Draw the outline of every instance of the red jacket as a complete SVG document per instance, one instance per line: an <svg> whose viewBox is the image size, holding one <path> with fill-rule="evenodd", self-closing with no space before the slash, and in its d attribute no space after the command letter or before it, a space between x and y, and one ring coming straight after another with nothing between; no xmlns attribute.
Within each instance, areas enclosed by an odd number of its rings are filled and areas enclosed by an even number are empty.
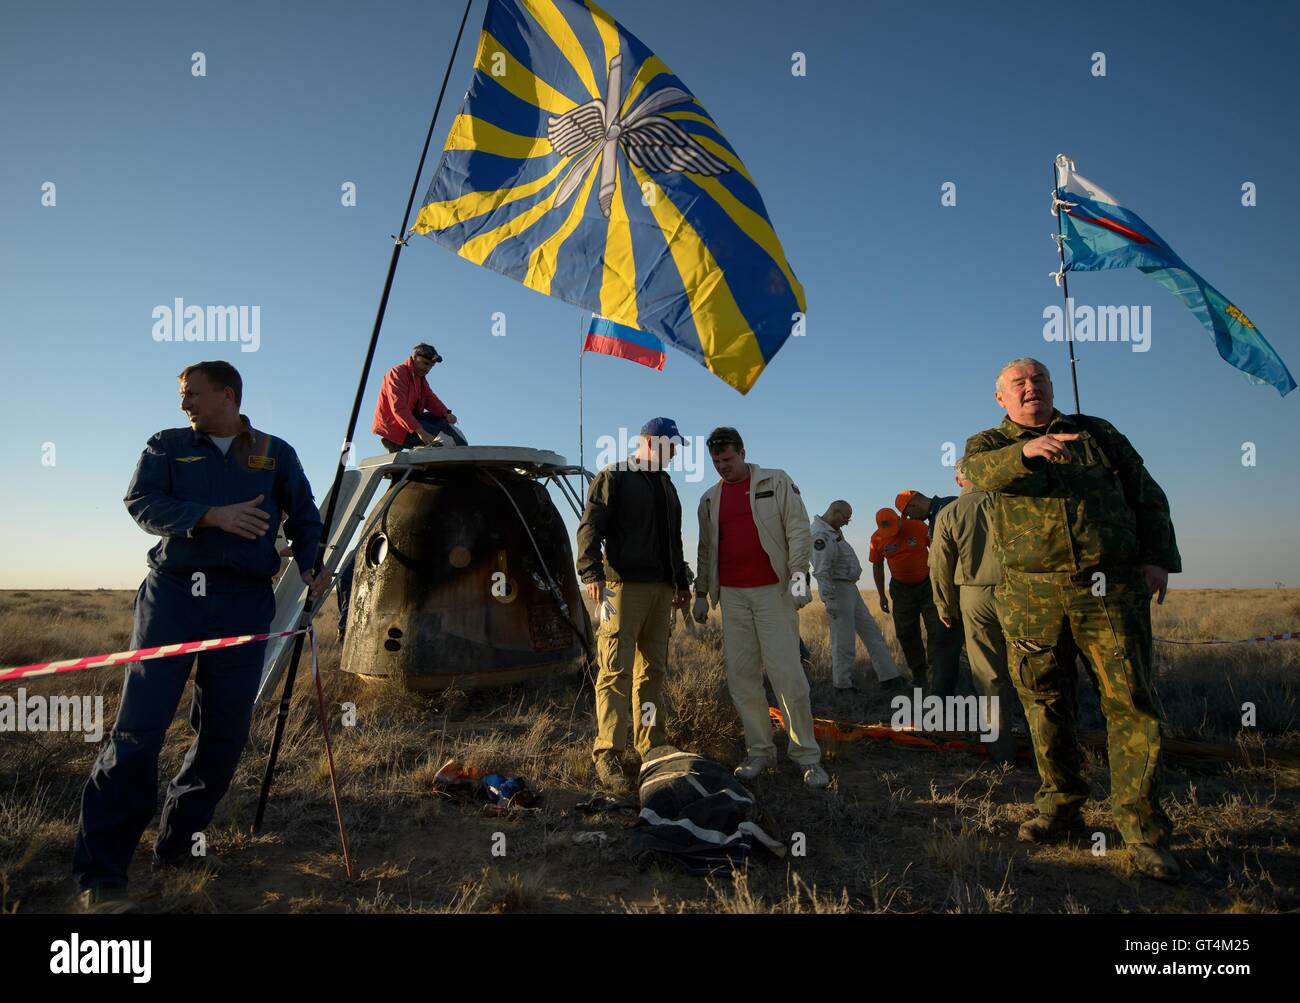
<svg viewBox="0 0 1300 1003"><path fill-rule="evenodd" d="M416 374L409 357L405 362L391 368L385 376L376 406L372 427L374 433L394 443L405 443L408 434L421 430L417 417L427 412L438 418L445 417L450 411L431 390L425 378Z"/></svg>

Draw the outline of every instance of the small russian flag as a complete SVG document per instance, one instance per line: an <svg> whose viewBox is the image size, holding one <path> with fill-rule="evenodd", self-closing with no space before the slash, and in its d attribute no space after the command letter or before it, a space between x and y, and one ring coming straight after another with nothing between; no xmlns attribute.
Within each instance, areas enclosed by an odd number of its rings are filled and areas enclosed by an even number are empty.
<svg viewBox="0 0 1300 1003"><path fill-rule="evenodd" d="M655 335L594 315L583 348L584 352L594 352L625 359L662 371L665 363L665 348L663 342Z"/></svg>

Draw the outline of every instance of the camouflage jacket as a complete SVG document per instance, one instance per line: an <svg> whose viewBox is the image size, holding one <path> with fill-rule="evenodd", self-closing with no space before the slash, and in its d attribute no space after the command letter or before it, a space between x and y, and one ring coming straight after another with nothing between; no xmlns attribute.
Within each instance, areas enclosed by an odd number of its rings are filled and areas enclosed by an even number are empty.
<svg viewBox="0 0 1300 1003"><path fill-rule="evenodd" d="M1007 418L997 427L973 435L966 444L966 473L977 488L991 492L994 552L1004 568L1026 572L1079 572L1102 566L1153 564L1178 573L1182 568L1166 495L1146 470L1142 459L1124 435L1099 417L1069 417L1055 410L1045 431L1022 427ZM1078 432L1081 439L1069 443L1075 461L1065 465L1022 456L1024 443L1046 432Z"/></svg>

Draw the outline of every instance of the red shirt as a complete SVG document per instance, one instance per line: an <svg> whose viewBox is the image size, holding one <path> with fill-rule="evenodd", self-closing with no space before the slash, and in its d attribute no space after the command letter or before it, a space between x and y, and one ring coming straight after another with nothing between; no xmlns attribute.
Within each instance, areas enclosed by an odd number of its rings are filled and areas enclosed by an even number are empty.
<svg viewBox="0 0 1300 1003"><path fill-rule="evenodd" d="M409 357L405 362L394 367L385 375L377 403L372 424L372 432L395 443L403 444L409 434L419 431L418 417L426 411L436 417L443 417L450 411L431 390L425 378L416 373Z"/></svg>
<svg viewBox="0 0 1300 1003"><path fill-rule="evenodd" d="M742 483L722 482L718 519L719 527L718 580L720 586L747 588L777 584L778 578L765 551L762 547L752 512L749 495L750 479L746 478Z"/></svg>

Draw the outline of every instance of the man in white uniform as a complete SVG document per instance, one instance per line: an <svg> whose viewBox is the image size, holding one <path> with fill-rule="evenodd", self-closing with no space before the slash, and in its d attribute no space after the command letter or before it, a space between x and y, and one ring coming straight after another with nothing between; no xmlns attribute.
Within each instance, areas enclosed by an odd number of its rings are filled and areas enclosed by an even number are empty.
<svg viewBox="0 0 1300 1003"><path fill-rule="evenodd" d="M879 627L866 606L857 585L862 573L861 561L841 532L853 516L851 506L845 500L835 500L824 514L812 520L812 571L827 613L833 648L832 676L835 689L856 691L851 674L856 652L856 638L861 637L882 690L895 690L901 687L901 675Z"/></svg>

